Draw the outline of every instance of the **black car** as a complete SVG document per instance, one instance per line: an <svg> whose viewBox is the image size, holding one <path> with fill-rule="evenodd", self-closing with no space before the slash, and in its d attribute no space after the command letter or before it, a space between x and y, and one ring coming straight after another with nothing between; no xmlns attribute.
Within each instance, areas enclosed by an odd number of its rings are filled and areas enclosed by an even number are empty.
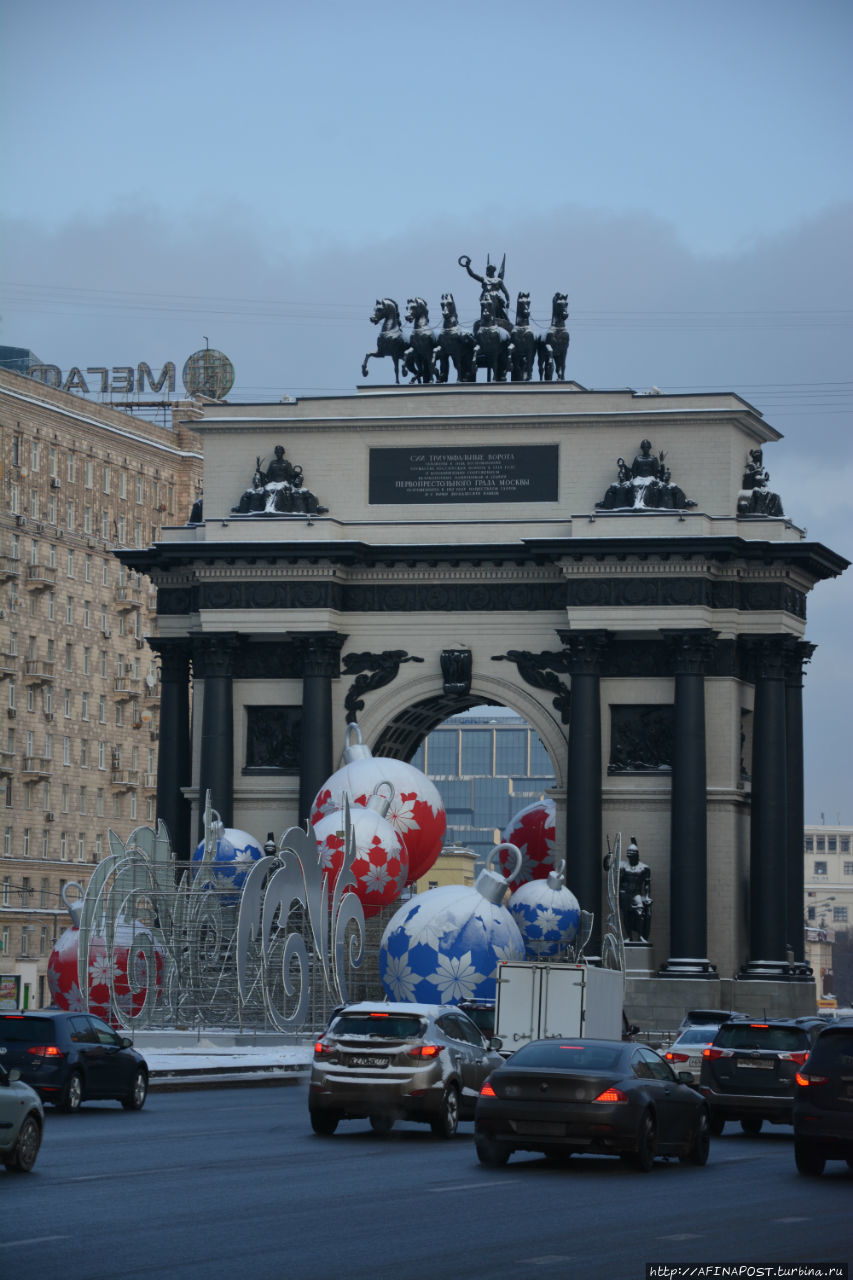
<svg viewBox="0 0 853 1280"><path fill-rule="evenodd" d="M671 1155L701 1166L708 1159L710 1134L708 1105L655 1051L642 1044L610 1040L556 1038L529 1042L492 1073L481 1089L475 1112L475 1146L481 1164L503 1165L516 1150L539 1152L560 1159L581 1153L616 1155L643 1171L649 1171L657 1155Z"/></svg>
<svg viewBox="0 0 853 1280"><path fill-rule="evenodd" d="M105 1023L88 1013L43 1010L38 1012L0 1013L0 1062L9 1070L17 1067L21 1078L46 1101L65 1111L74 1112L86 1100L114 1099L121 1102L126 1109L139 1110L144 1105L148 1088L148 1069L144 1059L133 1047L130 1038L119 1035Z"/></svg>
<svg viewBox="0 0 853 1280"><path fill-rule="evenodd" d="M703 1050L699 1090L706 1100L710 1109L712 1133L720 1134L727 1120L738 1120L745 1133L757 1136L764 1122L791 1124L796 1072L804 1065L818 1033L827 1025L818 1017L753 1021L741 1017L726 1021L719 1028L711 1044Z"/></svg>
<svg viewBox="0 0 853 1280"><path fill-rule="evenodd" d="M827 1160L844 1160L853 1170L853 1021L827 1025L819 1034L805 1063L797 1073L793 1110L796 1166L800 1173L810 1176L820 1176Z"/></svg>

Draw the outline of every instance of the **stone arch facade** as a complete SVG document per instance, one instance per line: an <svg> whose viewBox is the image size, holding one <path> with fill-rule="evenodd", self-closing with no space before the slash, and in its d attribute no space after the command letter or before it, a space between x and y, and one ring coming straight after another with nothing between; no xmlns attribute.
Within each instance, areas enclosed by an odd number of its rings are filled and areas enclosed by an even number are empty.
<svg viewBox="0 0 853 1280"><path fill-rule="evenodd" d="M602 858L609 833L636 834L655 876L653 936L642 961L665 982L743 978L754 984L807 982L800 948L802 897L802 681L814 647L805 640L806 597L816 583L844 571L846 563L783 516L763 514L740 502L745 460L754 446L780 437L737 395L674 397L514 384L504 387L390 389L331 400L259 406L209 405L199 425L205 452L204 521L168 531L155 548L120 553L127 564L151 574L157 586L162 685L158 811L181 844L189 844L206 790L228 823L238 795L240 824L263 834L302 821L316 790L337 765L348 719L356 718L373 749L404 756L452 709L490 700L513 707L535 728L550 754L580 902L603 918ZM241 478L283 438L326 511L266 515L240 509ZM647 439L668 461L655 464L661 506L644 506L646 477L631 489L624 461ZM189 680L203 696L189 718Z"/></svg>

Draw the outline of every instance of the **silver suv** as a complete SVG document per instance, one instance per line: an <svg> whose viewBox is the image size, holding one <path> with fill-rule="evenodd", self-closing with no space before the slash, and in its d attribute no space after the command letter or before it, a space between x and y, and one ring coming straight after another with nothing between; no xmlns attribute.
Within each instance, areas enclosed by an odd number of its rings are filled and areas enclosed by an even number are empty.
<svg viewBox="0 0 853 1280"><path fill-rule="evenodd" d="M472 1118L480 1088L488 1074L504 1062L500 1055L492 1050L475 1024L455 1006L422 1004L360 1002L336 1010L322 1038L315 1045L309 1092L309 1112L314 1133L332 1135L341 1119L368 1118L375 1132L388 1133L397 1118L429 1123L434 1133L447 1139L454 1135L460 1118Z"/></svg>

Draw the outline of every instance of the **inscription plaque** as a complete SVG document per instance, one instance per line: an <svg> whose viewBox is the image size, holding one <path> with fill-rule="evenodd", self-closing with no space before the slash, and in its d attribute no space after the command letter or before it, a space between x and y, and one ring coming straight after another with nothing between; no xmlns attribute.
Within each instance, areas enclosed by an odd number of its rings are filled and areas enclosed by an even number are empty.
<svg viewBox="0 0 853 1280"><path fill-rule="evenodd" d="M546 502L558 500L558 449L556 445L443 446L419 449L399 448L374 448L370 450L369 504L416 504Z"/></svg>

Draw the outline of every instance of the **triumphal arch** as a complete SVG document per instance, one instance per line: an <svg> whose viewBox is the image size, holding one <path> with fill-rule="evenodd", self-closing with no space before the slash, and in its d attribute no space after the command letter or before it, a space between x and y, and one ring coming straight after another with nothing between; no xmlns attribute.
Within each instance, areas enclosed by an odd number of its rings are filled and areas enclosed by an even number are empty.
<svg viewBox="0 0 853 1280"><path fill-rule="evenodd" d="M695 1003L780 1012L814 1009L814 989L802 953L803 673L814 647L806 638L806 603L813 586L842 572L847 563L796 525L796 496L776 493L763 453L781 438L756 409L735 393L682 395L588 390L568 380L360 387L355 394L263 404L212 403L194 426L204 441L204 492L185 525L169 529L152 549L120 552L124 562L151 575L158 592L158 635L151 640L162 659L158 808L178 849L195 846L206 792L226 823L263 837L305 820L314 793L338 765L348 721L356 719L374 754L409 759L424 736L449 714L480 703L502 704L522 714L537 731L553 762L559 832L569 886L597 921L587 952L594 955L606 909L602 858L617 833L634 836L652 876L652 936L628 958L635 1010L645 1001L647 1025L671 1007Z"/></svg>

